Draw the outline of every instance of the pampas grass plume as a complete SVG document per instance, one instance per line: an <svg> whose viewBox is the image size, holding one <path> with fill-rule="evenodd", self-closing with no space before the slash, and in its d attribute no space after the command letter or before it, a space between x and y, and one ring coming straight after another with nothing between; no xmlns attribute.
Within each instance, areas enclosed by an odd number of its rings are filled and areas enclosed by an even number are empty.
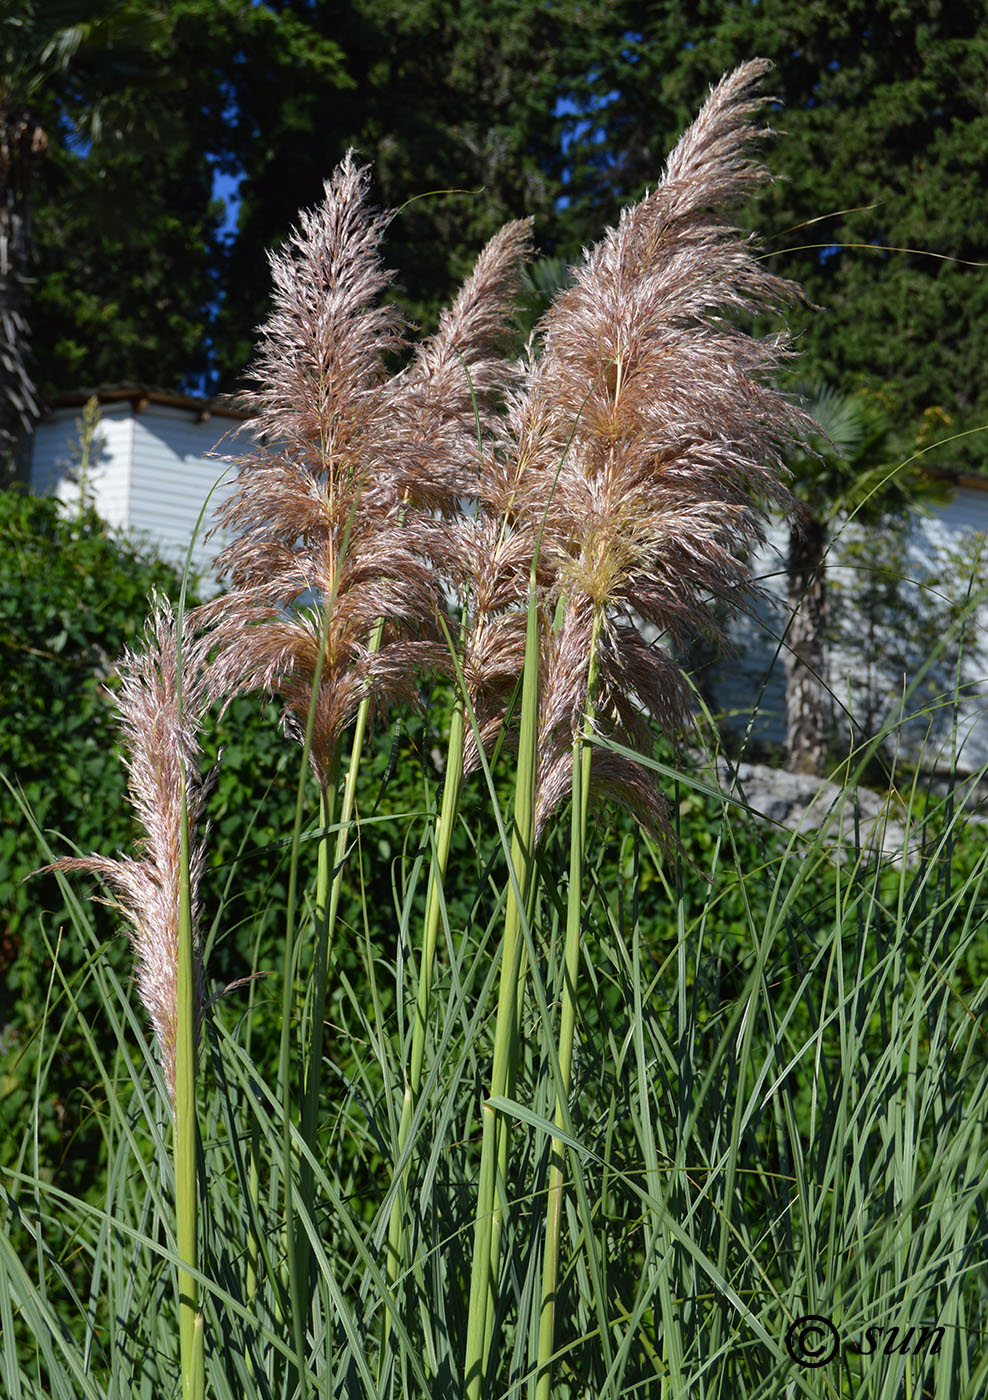
<svg viewBox="0 0 988 1400"><path fill-rule="evenodd" d="M117 906L128 923L136 960L136 987L154 1030L171 1103L175 1102L177 987L180 903L182 895L181 838L183 793L190 835L189 866L197 1026L204 1008L204 982L198 914L198 892L206 850L202 819L211 780L201 776L199 734L212 696L205 640L185 623L179 648L176 620L167 599L154 599L143 649L127 650L116 668L121 684L112 696L119 715L131 803L143 832L139 856L62 858L49 868L87 871L105 879L118 894Z"/></svg>

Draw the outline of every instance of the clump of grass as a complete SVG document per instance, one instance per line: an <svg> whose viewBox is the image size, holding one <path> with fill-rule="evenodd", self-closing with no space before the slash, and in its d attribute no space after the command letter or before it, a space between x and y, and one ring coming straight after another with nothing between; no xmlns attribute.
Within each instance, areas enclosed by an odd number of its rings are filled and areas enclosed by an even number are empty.
<svg viewBox="0 0 988 1400"><path fill-rule="evenodd" d="M568 918L558 1060L557 1127L565 1128L573 1046L587 808L593 787L632 807L654 832L666 830L663 798L632 754L592 746L594 738L606 735L634 751L651 748L651 720L667 733L683 732L688 718L687 687L666 646L708 624L710 600L737 602L751 586L743 551L760 533L769 503L782 501L780 449L795 438L806 421L771 383L785 350L782 339L755 339L726 318L739 312L777 310L796 289L765 272L747 241L720 216L768 177L751 159L753 87L766 66L756 62L721 81L674 152L661 181L583 260L570 287L557 297L542 325L542 352L519 397L520 441L537 443L524 475L525 506L541 524L539 557L549 574L535 725L538 758L532 829L521 834L528 847L566 796L572 799ZM552 1353L563 1148L555 1139L549 1191L550 1214L543 1275L539 1394L548 1394ZM487 1316L496 1306L500 1213L489 1186L479 1192L477 1270L487 1276ZM470 1301L474 1344L467 1355L468 1395L481 1394L483 1301L477 1282ZM492 1098L511 1091L512 1070L500 1072L496 1047ZM504 996L497 1018L517 1021L518 987ZM503 1054L511 1058L512 1032L503 1030ZM507 1153L502 1140L498 1163L503 1178Z"/></svg>
<svg viewBox="0 0 988 1400"><path fill-rule="evenodd" d="M120 890L138 953L137 995L152 1018L174 1117L174 1167L157 1172L165 1139L131 1050L138 1017L95 951L86 970L117 1033L118 1062L99 1066L106 1106L104 1199L75 1202L21 1163L5 1188L4 1221L31 1250L34 1275L7 1245L0 1266L0 1323L13 1336L15 1312L40 1340L35 1378L23 1331L1 1365L10 1396L163 1394L275 1397L361 1395L762 1396L812 1391L784 1339L803 1313L825 1313L852 1339L883 1319L924 1320L929 1300L959 1333L942 1361L846 1351L834 1362L835 1387L975 1396L985 1368L958 1330L985 1313L974 1277L985 1154L974 1114L983 986L967 983L984 915L983 860L954 875L964 804L950 804L895 864L822 828L802 843L765 839L693 769L655 759L656 732L678 741L692 721L673 647L751 591L744 552L785 497L781 463L807 422L773 385L787 342L751 336L741 321L780 310L796 289L769 274L725 213L768 178L754 155L755 88L767 65L754 62L722 80L670 158L660 183L591 249L517 361L507 354L512 299L531 230L512 223L492 240L436 331L397 374L385 365L410 332L381 300L391 280L378 251L390 217L369 208L369 174L347 157L272 267L276 291L254 372L249 449L220 521L235 537L221 559L229 590L179 625L159 607L144 652L125 658L120 698L135 804L149 837L139 860L75 856L56 867L96 872ZM207 856L198 740L211 706L243 693L276 698L301 757L288 866L277 1056L250 1042L266 983L245 979L234 1011L206 1001L196 899ZM424 687L445 694L437 772L372 791L363 759L373 728L400 706L421 750L438 713L414 717ZM179 1284L178 1346L159 1302L171 1273ZM689 845L682 791L706 814L705 841ZM53 949L52 998L81 1004ZM91 1278L82 1297L70 1259L85 1258ZM851 780L837 822L853 827ZM200 1025L207 1073L195 1077Z"/></svg>

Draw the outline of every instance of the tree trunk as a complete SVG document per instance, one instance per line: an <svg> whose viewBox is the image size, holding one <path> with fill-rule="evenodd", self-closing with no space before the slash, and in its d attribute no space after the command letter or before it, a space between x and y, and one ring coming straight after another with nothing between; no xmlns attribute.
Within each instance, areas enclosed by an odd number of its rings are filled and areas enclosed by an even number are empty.
<svg viewBox="0 0 988 1400"><path fill-rule="evenodd" d="M828 536L826 525L806 512L790 529L787 596L791 619L786 640L785 664L786 684L786 744L789 763L794 771L822 775L826 762L828 733L831 721L830 697L825 678L826 592L824 562Z"/></svg>
<svg viewBox="0 0 988 1400"><path fill-rule="evenodd" d="M0 101L0 485L5 485L13 471L16 448L22 436L30 431L39 414L39 399L28 366L29 332L26 311L30 278L31 233L27 192L47 143L44 131L28 114Z"/></svg>

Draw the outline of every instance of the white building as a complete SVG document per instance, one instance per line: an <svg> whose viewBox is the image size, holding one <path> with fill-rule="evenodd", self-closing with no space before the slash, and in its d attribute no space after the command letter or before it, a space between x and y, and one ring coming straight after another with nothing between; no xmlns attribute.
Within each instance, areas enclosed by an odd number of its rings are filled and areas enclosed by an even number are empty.
<svg viewBox="0 0 988 1400"><path fill-rule="evenodd" d="M182 568L193 536L192 568L209 580L210 566L226 540L219 534L206 541L214 510L234 479L239 444L233 435L244 415L214 401L127 385L99 390L100 420L97 450L85 484L86 495L107 523L144 539L166 560ZM55 494L70 507L78 503L80 488L77 451L78 423L87 394L61 396L34 430L29 459L29 489L36 494Z"/></svg>

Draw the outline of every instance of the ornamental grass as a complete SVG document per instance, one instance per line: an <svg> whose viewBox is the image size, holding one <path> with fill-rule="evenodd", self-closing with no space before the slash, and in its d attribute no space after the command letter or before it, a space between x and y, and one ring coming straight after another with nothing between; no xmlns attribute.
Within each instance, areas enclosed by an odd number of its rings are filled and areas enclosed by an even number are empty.
<svg viewBox="0 0 988 1400"><path fill-rule="evenodd" d="M398 1145L403 1160L421 1082L442 892L463 777L509 736L516 766L492 1073L481 1107L482 1134L464 1371L466 1395L480 1397L493 1362L510 1148L507 1118L494 1105L514 1090L534 902L536 844L554 814L570 799L571 854L555 1122L565 1128L572 1059L588 801L593 793L628 805L654 833L667 834L664 798L635 756L593 744L601 735L648 754L654 725L679 737L689 722L688 690L670 648L709 623L710 606L751 590L744 550L758 539L769 506L783 501L782 453L805 425L773 381L785 353L783 337L753 338L736 318L780 310L795 289L764 270L755 249L723 216L768 177L752 156L754 87L767 65L753 62L721 81L674 152L659 184L590 251L551 306L520 363L502 355L530 226L510 223L489 243L460 294L402 372L386 373L409 331L382 297L392 280L379 255L390 217L369 207L369 172L348 155L272 264L273 299L243 402L251 415L236 484L216 520L232 540L216 563L227 589L188 619L180 684L174 624L159 613L153 650L127 659L120 708L131 745L132 795L150 840L147 861L73 861L124 888L138 952L138 992L155 1026L173 1099L181 1016L198 1025L202 997L181 1005L177 992L182 901L193 911L200 873L202 786L189 786L197 732L209 701L255 692L278 699L286 732L300 743L318 786L320 835L309 1041L298 1076L291 1041L298 956L293 867L285 945L280 1095L284 1126L284 1245L299 1378L312 1322L312 1251L298 1212L313 1216L326 1015L339 897L367 720L414 700L423 675L451 678L456 696L433 846ZM538 1328L538 1393L550 1392L564 1163L562 1139L553 1139ZM395 1290L416 1261L403 1221L412 1161L395 1164L386 1276ZM200 1393L202 1356L183 1348L183 1394ZM378 1374L386 1373L393 1331L385 1322ZM194 915L189 913L193 965L199 966Z"/></svg>
<svg viewBox="0 0 988 1400"><path fill-rule="evenodd" d="M915 880L829 846L826 821L812 841L746 861L743 806L668 757L694 733L694 695L678 660L690 639L758 592L746 562L771 513L787 510L784 461L812 426L778 384L791 353L783 330L756 336L752 321L777 321L799 290L773 273L730 214L768 180L753 119L767 63L751 62L722 79L670 157L660 180L584 257L520 351L513 314L533 229L511 222L490 241L433 335L417 343L392 302L382 252L391 218L370 205L370 173L349 154L271 265L274 293L251 376L236 485L218 513L225 591L188 613L156 603L144 647L124 657L116 693L135 812L145 835L138 857L73 856L53 865L104 879L133 932L136 994L152 1024L173 1131L173 1166L157 1170L168 1132L128 1050L140 1028L124 988L91 962L120 1049L100 1076L107 1095L104 1199L62 1204L93 1274L83 1297L63 1253L43 1237L50 1211L35 1175L39 1285L6 1260L0 1286L5 1335L17 1308L42 1340L36 1381L12 1358L3 1363L9 1395L300 1396L751 1396L811 1393L781 1339L794 1317L839 1306L855 1327L881 1287L918 1318L924 1277L955 1320L970 1302L944 1260L971 1248L962 1183L985 1157L956 1100L938 1117L925 1099L890 1123L833 1088L828 1026L840 1022L842 1054L886 1085L894 1067L872 1035L873 1019L892 1017L891 1045L953 1063L971 1052L939 981L889 942L877 971L865 970L865 947L897 890L900 916L959 918L957 949L974 936L941 875L954 847L957 807L929 819L939 845ZM245 695L274 705L298 755L279 920L280 969L254 967L220 1003L208 996L204 944L223 939L224 902L204 937L200 887L211 876L202 732ZM939 1178L962 1192L914 1235L911 1263L896 1246L866 1268L865 1186L885 1179L871 1147L888 1127L914 1155L915 1179L893 1176L903 1211L927 1204ZM717 835L691 906L681 787L717 808ZM747 943L733 972L716 929L722 872L730 865ZM793 952L809 888L818 907L832 897L838 923L809 951ZM861 1144L860 1179L820 1145L842 1137ZM396 764L417 762L401 735L417 736L418 764L395 811ZM178 1346L161 1303L167 1283L178 1289ZM938 1179L929 1156L934 1118L947 1135ZM377 905L378 861L390 862L391 908ZM78 1303L76 1323L55 1324L54 1296ZM381 779L378 736L394 732L394 759ZM887 1365L868 1394L891 1395L900 1373ZM982 867L964 876L967 900L981 899ZM767 895L762 924L751 915L754 880ZM855 970L841 948L855 909ZM770 992L792 954L792 988Z"/></svg>

